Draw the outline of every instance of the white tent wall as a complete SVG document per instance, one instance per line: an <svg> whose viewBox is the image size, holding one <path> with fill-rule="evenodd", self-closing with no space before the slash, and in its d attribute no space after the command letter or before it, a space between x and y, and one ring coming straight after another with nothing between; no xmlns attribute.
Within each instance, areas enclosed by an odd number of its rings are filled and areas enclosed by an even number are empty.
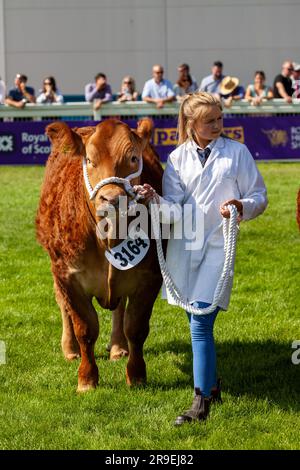
<svg viewBox="0 0 300 470"><path fill-rule="evenodd" d="M239 77L243 85L250 83L255 70L265 70L267 77L267 83L272 84L274 76L280 71L283 60L290 58L300 62L300 49L297 34L300 15L300 0L104 0L0 0L0 76L4 77L8 86L12 86L15 72L24 73L29 76L29 84L39 89L45 76L54 75L62 92L66 94L82 94L86 83L91 82L98 71L106 73L114 93L119 90L121 80L125 74L134 75L140 92L145 81L150 78L152 65L158 62L164 66L166 77L175 82L179 63L187 62L198 82L209 73L213 61L220 60L224 63L224 73Z"/></svg>

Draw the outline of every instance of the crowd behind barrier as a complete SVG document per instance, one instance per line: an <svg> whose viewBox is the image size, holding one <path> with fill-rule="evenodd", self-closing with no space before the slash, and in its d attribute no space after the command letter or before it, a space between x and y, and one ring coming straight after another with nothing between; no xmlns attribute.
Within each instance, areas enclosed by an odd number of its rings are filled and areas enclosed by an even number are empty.
<svg viewBox="0 0 300 470"><path fill-rule="evenodd" d="M0 107L0 164L44 164L51 150L49 141L45 133L45 129L49 121L58 120L66 121L70 127L77 127L95 125L102 119L116 117L129 124L131 128L136 128L138 120L145 116L152 117L154 124L154 133L152 141L162 161L166 161L168 155L175 147L177 143L177 118L180 104L176 102L167 104L163 108L159 109L153 104L137 101L135 102L109 102L96 111L91 103L81 102L65 102L61 104L44 105L36 104L28 104L23 108L19 109L4 105ZM256 160L277 161L300 161L300 99L295 99L289 104L282 100L274 100L264 102L260 107L253 106L246 100L237 101L230 109L224 108L224 132L230 137L246 144Z"/></svg>
<svg viewBox="0 0 300 470"><path fill-rule="evenodd" d="M157 64L152 67L152 77L145 82L141 94L137 90L134 78L130 75L126 75L121 82L120 91L114 95L105 73L99 73L95 76L94 81L85 85L84 94L80 99L93 104L95 112L104 105L113 101L121 103L134 102L141 100L151 104L155 104L158 109L176 101L180 103L186 95L198 91L203 91L216 95L223 103L224 107L230 108L238 101L245 99L254 106L258 106L269 100L276 98L283 99L290 104L294 98L300 98L300 64L287 59L282 65L281 72L276 75L271 86L266 83L266 77L264 71L260 70L254 72L253 82L246 87L242 86L238 77L223 74L223 65L222 61L216 61L212 64L211 73L202 79L199 86L196 79L191 74L189 65L185 63L178 66L177 70L178 74L175 84L164 77L164 69L162 65ZM34 88L27 84L28 78L25 74L17 73L14 79L14 87L7 89L6 85L0 76L0 104L5 104L17 108L24 108L28 103L51 104L61 104L66 100L56 83L56 79L52 76L47 76L43 81L42 87L36 96Z"/></svg>
<svg viewBox="0 0 300 470"><path fill-rule="evenodd" d="M153 143L162 161L166 161L168 155L177 144L177 118L180 104L187 99L189 94L198 91L214 94L224 105L224 132L230 137L246 144L254 157L259 160L300 160L300 127L299 123L300 103L300 64L287 60L282 65L281 72L274 78L273 86L267 85L264 70L255 71L253 83L244 88L240 83L239 78L223 74L223 63L217 60L212 64L211 73L202 79L199 87L196 78L191 74L189 64L183 63L177 67L178 76L175 84L164 78L164 70L162 65L156 63L152 68L152 77L146 81L141 94L137 91L134 78L127 74L122 80L119 93L114 95L105 74L100 72L95 76L94 81L85 85L83 95L64 96L56 84L56 79L52 76L45 77L41 89L36 97L34 88L27 84L28 78L23 74L16 74L13 87L7 91L4 82L0 80L0 164L23 164L44 163L51 150L45 131L48 120L63 120L69 122L70 126L79 126L92 125L108 117L117 117L128 123L132 128L136 127L138 119L144 116L152 116L155 125Z"/></svg>

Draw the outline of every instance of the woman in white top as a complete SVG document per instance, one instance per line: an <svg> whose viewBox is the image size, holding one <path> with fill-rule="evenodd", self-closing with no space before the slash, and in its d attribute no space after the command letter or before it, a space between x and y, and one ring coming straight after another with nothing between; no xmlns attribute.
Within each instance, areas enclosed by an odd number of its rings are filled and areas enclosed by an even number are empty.
<svg viewBox="0 0 300 470"><path fill-rule="evenodd" d="M43 88L37 98L36 102L40 104L44 104L63 103L64 99L63 100L63 96L58 90L56 84L55 78L51 76L50 77L46 77L43 82Z"/></svg>
<svg viewBox="0 0 300 470"><path fill-rule="evenodd" d="M254 75L254 83L249 85L248 86L246 91L245 98L253 105L257 106L261 104L265 100L273 99L274 95L271 87L265 84L266 79L264 71L256 71Z"/></svg>
<svg viewBox="0 0 300 470"><path fill-rule="evenodd" d="M160 207L161 222L172 224L171 235L167 251L167 265L175 283L188 302L200 308L206 307L212 303L214 292L224 264L224 241L222 227L223 217L230 218L228 204L234 204L238 211L238 221L253 219L263 212L267 205L266 189L263 180L247 147L222 135L223 124L222 105L218 98L208 93L200 92L184 97L179 114L179 145L169 156L163 178L163 197L157 195L151 186L146 184L138 189L148 203L151 198L155 198ZM226 294L214 312L207 315L188 315L190 322L193 354L194 396L192 407L177 417L174 425L180 425L186 422L205 420L208 416L210 403L214 400L221 400L219 386L216 373L216 358L213 334L214 321L220 309L227 310L232 284L228 284ZM180 238L174 236L178 224L184 224L187 204L192 208L193 223L201 222L202 239L193 249L185 234ZM163 294L172 305L174 299L164 287Z"/></svg>

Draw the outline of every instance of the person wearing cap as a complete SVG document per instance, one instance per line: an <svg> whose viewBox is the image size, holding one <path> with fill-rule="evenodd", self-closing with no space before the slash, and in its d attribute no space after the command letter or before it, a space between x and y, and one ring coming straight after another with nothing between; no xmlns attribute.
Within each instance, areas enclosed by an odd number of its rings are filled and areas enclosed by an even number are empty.
<svg viewBox="0 0 300 470"><path fill-rule="evenodd" d="M292 80L293 94L293 98L300 98L300 64L295 62L293 62L293 69Z"/></svg>
<svg viewBox="0 0 300 470"><path fill-rule="evenodd" d="M214 94L218 95L219 93L219 87L221 82L224 77L223 72L223 63L220 61L215 61L213 64L211 71L212 71L212 74L208 76L203 78L200 85L199 90L200 91L208 92Z"/></svg>
<svg viewBox="0 0 300 470"><path fill-rule="evenodd" d="M279 99L284 99L288 103L292 103L292 98L293 92L292 81L291 77L294 69L293 64L290 60L283 62L281 73L276 76L274 80L273 91L274 89L274 98Z"/></svg>
<svg viewBox="0 0 300 470"><path fill-rule="evenodd" d="M256 71L254 75L254 83L249 85L246 90L245 99L249 101L252 105L256 106L261 104L263 100L268 100L274 97L273 91L271 87L265 84L266 79L264 71Z"/></svg>
<svg viewBox="0 0 300 470"><path fill-rule="evenodd" d="M26 86L27 82L27 76L22 74L16 74L15 81L14 79L15 88L10 89L8 95L5 100L5 104L18 108L22 108L28 103L34 103L36 102L34 89L32 87Z"/></svg>
<svg viewBox="0 0 300 470"><path fill-rule="evenodd" d="M230 107L231 106L233 101L235 101L243 99L245 94L245 91L243 87L239 85L239 79L235 77L227 76L221 81L220 85L219 90L220 97L224 103L225 108L226 107Z"/></svg>

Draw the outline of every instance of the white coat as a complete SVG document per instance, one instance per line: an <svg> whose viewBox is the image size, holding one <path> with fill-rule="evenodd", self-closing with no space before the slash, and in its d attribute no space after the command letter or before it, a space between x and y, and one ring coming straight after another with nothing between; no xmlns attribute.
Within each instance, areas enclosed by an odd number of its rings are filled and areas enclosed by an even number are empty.
<svg viewBox="0 0 300 470"><path fill-rule="evenodd" d="M249 220L256 217L264 211L267 205L267 199L266 188L252 156L245 145L224 137L218 137L203 169L197 151L197 144L193 141L188 141L175 149L169 156L163 178L163 195L160 199L161 222L172 224L166 259L168 268L175 283L183 295L184 299L190 303L197 301L212 303L214 291L223 268L224 258L224 241L222 227L222 217L219 210L221 204L228 199L239 199L243 204L243 220ZM184 213L183 208L185 204L191 204L194 217L199 207L204 210L203 246L195 250L186 249L187 240L184 236L180 239L174 238L176 224L182 224ZM229 286L219 308L226 310L228 306L232 287L232 282ZM167 298L170 304L175 304L168 290L163 286L163 298ZM168 209L171 205L173 209L173 216Z"/></svg>

